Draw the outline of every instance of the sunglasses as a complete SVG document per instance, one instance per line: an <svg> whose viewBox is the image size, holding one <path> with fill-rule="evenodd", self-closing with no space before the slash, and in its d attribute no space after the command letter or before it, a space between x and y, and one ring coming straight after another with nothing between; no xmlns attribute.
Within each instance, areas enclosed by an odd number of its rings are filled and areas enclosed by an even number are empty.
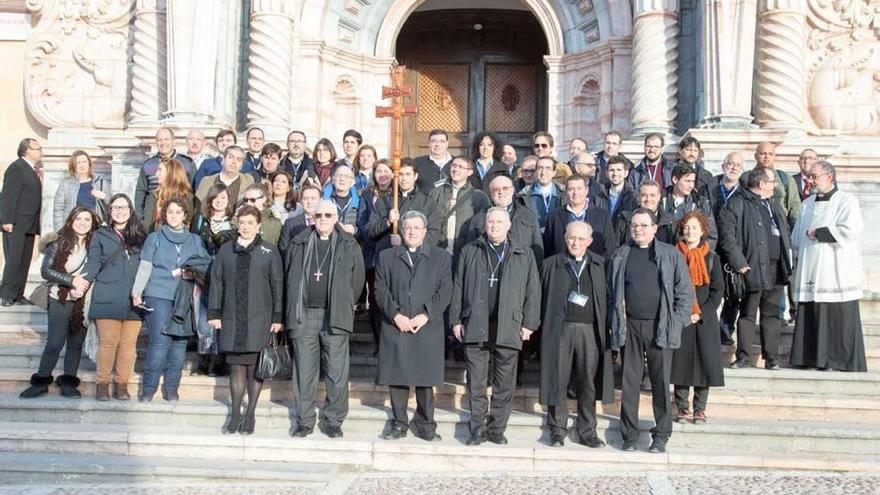
<svg viewBox="0 0 880 495"><path fill-rule="evenodd" d="M331 219L335 217L335 213L316 213L313 215L315 219Z"/></svg>
<svg viewBox="0 0 880 495"><path fill-rule="evenodd" d="M534 148L549 148L549 144L547 143L535 143L534 146Z"/></svg>
<svg viewBox="0 0 880 495"><path fill-rule="evenodd" d="M244 202L249 203L254 203L258 201L259 200L264 198L264 196L260 195L262 196L248 198L244 198Z"/></svg>

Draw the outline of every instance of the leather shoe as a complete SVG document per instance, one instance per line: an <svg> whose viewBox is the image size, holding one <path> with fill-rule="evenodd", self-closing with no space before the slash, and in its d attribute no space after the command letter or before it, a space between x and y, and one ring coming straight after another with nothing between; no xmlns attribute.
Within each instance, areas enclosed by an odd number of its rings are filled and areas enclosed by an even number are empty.
<svg viewBox="0 0 880 495"><path fill-rule="evenodd" d="M255 417L252 415L246 415L242 421L238 429L238 433L242 435L249 435L253 434L255 426Z"/></svg>
<svg viewBox="0 0 880 495"><path fill-rule="evenodd" d="M128 390L128 383L115 383L114 390L112 395L114 399L124 401L130 400L131 396Z"/></svg>
<svg viewBox="0 0 880 495"><path fill-rule="evenodd" d="M436 433L429 434L414 434L416 437L428 442L438 442L442 441L442 436Z"/></svg>
<svg viewBox="0 0 880 495"><path fill-rule="evenodd" d="M235 434L243 424L241 416L232 416L229 421L225 424L221 430L223 434Z"/></svg>
<svg viewBox="0 0 880 495"><path fill-rule="evenodd" d="M95 399L98 401L110 401L110 393L109 391L110 387L110 383L97 383L96 388Z"/></svg>
<svg viewBox="0 0 880 495"><path fill-rule="evenodd" d="M302 425L300 425L294 429L290 430L290 436L298 438L304 438L309 435L313 433L313 428Z"/></svg>
<svg viewBox="0 0 880 495"><path fill-rule="evenodd" d="M14 300L6 299L0 299L0 305L2 305L4 307L9 307L15 304L15 302Z"/></svg>
<svg viewBox="0 0 880 495"><path fill-rule="evenodd" d="M549 446L552 447L563 447L564 445L564 435L558 434L552 434L549 441Z"/></svg>
<svg viewBox="0 0 880 495"><path fill-rule="evenodd" d="M597 437L595 436L584 437L578 436L577 443L590 448L600 448L605 446L605 443Z"/></svg>
<svg viewBox="0 0 880 495"><path fill-rule="evenodd" d="M627 451L636 451L637 449L637 441L635 440L624 440L622 448L622 450Z"/></svg>
<svg viewBox="0 0 880 495"><path fill-rule="evenodd" d="M504 435L500 433L488 433L486 439L490 442L499 445L507 445L508 441Z"/></svg>
<svg viewBox="0 0 880 495"><path fill-rule="evenodd" d="M779 370L780 366L778 360L774 359L768 359L765 364L765 368L769 370Z"/></svg>
<svg viewBox="0 0 880 495"><path fill-rule="evenodd" d="M731 363L729 367L733 369L740 369L750 367L750 362L746 359L738 359Z"/></svg>
<svg viewBox="0 0 880 495"><path fill-rule="evenodd" d="M655 438L649 448L649 453L666 453L666 441L658 438Z"/></svg>
<svg viewBox="0 0 880 495"><path fill-rule="evenodd" d="M342 430L340 426L327 426L324 433L325 433L327 437L332 438L342 438L343 434Z"/></svg>
<svg viewBox="0 0 880 495"><path fill-rule="evenodd" d="M399 426L392 426L388 431L382 434L380 438L387 440L397 440L403 438L407 436L407 430Z"/></svg>
<svg viewBox="0 0 880 495"><path fill-rule="evenodd" d="M466 445L471 446L477 446L481 444L487 440L485 436L481 431L476 433L472 433L466 442Z"/></svg>
<svg viewBox="0 0 880 495"><path fill-rule="evenodd" d="M14 304L19 305L27 306L28 305L35 305L31 301L25 298L20 296L14 300Z"/></svg>

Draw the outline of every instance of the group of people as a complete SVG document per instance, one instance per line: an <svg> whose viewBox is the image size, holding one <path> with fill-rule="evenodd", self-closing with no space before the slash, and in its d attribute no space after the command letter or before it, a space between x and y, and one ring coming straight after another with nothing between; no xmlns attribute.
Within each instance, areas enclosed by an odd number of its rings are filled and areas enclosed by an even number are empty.
<svg viewBox="0 0 880 495"><path fill-rule="evenodd" d="M330 438L340 437L348 409L349 345L358 306L368 308L378 358L377 383L389 387L392 417L381 438L395 440L410 433L429 442L440 440L434 418L433 387L443 384L445 355L455 353L465 359L470 417L467 444L506 443L505 433L523 354L533 355L541 362L540 403L547 406L548 444L561 447L567 438L594 449L604 445L597 432L595 403L613 401L615 360L622 364L621 430L624 450L637 449L639 393L646 383L653 396L652 452L664 452L675 421L705 423L709 387L724 386L722 344L730 344L736 326L736 368L752 366L754 336L758 328L765 367L778 370L785 286L796 322L790 364L812 368L866 371L857 300L861 297L860 236L863 226L856 197L837 189L835 168L808 149L801 152L797 177L775 169L775 145L761 142L755 152L756 166L746 173L742 153L729 153L716 177L703 168L700 141L684 137L675 161L664 155L664 136L651 133L644 138L644 155L636 164L620 153L622 134L609 131L599 154L588 153L585 140L571 140L568 163L556 160L553 136L543 131L532 136L534 154L517 160L516 150L488 132L476 136L472 156L450 156L446 131L429 132L429 155L403 161L397 173L398 198L393 197L391 165L354 130L344 132L341 159L329 139L318 140L309 156L304 132L289 133L286 154L257 128L247 130L247 149L237 146L235 133L223 130L214 138L221 156L204 155L205 137L197 130L186 135L187 154L177 153L173 131L162 127L156 134L157 153L142 165L133 202L125 193L112 195L93 173L90 156L78 150L70 158L70 178L58 187L53 214L57 237L46 237L42 274L50 283L48 340L37 372L22 397L46 395L62 348L66 345L63 375L54 380L65 397L79 397L77 373L86 327L94 320L98 334L96 400L127 400L142 320L148 322L149 344L138 399L149 402L159 390L164 400L177 401L187 345L196 336L204 356L224 355L228 367L232 410L222 432L252 434L262 384L255 372L260 350L278 333L293 349L293 438L311 435L316 425ZM0 203L6 259L0 296L3 305L28 303L22 294L34 236L40 233L41 149L36 139L24 139L6 174ZM325 400L318 419L316 397L320 377L325 381ZM418 407L411 421L406 408L413 387ZM568 408L572 396L577 402L575 423L569 429ZM670 405L669 385L674 385L675 412Z"/></svg>

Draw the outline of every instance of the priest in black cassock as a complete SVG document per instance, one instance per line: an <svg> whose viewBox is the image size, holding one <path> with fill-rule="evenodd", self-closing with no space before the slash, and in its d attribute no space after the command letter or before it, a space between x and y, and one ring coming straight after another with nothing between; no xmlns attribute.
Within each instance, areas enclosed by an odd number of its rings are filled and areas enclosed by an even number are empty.
<svg viewBox="0 0 880 495"><path fill-rule="evenodd" d="M506 207L491 207L485 216L485 235L468 244L462 249L457 266L449 315L454 337L465 345L468 396L471 415L469 424L470 436L466 445L479 445L486 440L498 444L507 444L504 434L511 409L511 402L515 387L518 356L523 344L538 327L541 295L539 276L532 250L509 240L511 221ZM487 419L489 404L486 392L490 369L490 357L494 359L492 405Z"/></svg>
<svg viewBox="0 0 880 495"><path fill-rule="evenodd" d="M389 386L392 414L391 427L382 435L382 439L395 440L406 436L409 428L416 437L429 441L441 441L434 419L433 387L443 384L445 335L444 313L449 304L452 292L451 256L444 250L424 243L428 219L420 212L412 210L401 215L402 245L381 251L376 264L376 297L383 316L379 345L378 384ZM410 385L415 387L417 410L412 422L408 421L407 408Z"/></svg>
<svg viewBox="0 0 880 495"><path fill-rule="evenodd" d="M322 200L315 208L314 225L306 228L292 239L286 255L286 306L285 323L293 344L293 381L295 426L289 431L292 436L302 438L312 433L316 422L315 401L320 374L324 376L326 400L321 412L320 428L330 439L343 437L341 426L348 412L349 350L349 339L354 328L354 306L364 287L364 268L361 250L353 236L343 230L338 222L337 205L331 200Z"/></svg>
<svg viewBox="0 0 880 495"><path fill-rule="evenodd" d="M542 294L541 371L539 402L548 406L547 424L550 431L550 447L562 447L568 431L568 414L567 393L573 378L577 397L577 418L572 436L573 441L592 448L605 446L596 433L597 426L595 401L599 398L605 403L613 403L614 395L609 331L606 325L607 304L604 257L587 250L593 241L592 229L587 222L573 221L567 225L565 233L566 251L545 259L541 269Z"/></svg>

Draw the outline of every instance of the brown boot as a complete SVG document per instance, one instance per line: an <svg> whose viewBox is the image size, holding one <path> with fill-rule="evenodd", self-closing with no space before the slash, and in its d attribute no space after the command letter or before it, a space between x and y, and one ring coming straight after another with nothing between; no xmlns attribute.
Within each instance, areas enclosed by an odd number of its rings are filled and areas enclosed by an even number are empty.
<svg viewBox="0 0 880 495"><path fill-rule="evenodd" d="M116 383L113 394L113 398L119 400L130 400L131 397L127 389L127 383Z"/></svg>
<svg viewBox="0 0 880 495"><path fill-rule="evenodd" d="M97 401L109 401L110 399L109 383L96 383L96 392L95 397Z"/></svg>

